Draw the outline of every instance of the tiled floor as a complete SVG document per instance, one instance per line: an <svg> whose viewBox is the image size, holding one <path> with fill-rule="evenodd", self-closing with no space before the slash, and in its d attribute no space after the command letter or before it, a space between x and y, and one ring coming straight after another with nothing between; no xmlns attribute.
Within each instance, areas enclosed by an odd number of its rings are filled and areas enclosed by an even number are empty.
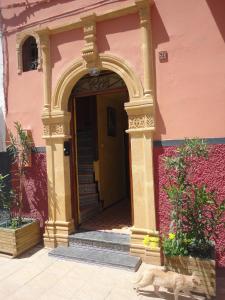
<svg viewBox="0 0 225 300"><path fill-rule="evenodd" d="M100 266L86 264L70 261L61 260L48 256L48 250L37 247L33 250L28 252L23 256L16 259L12 259L0 256L0 299L9 300L85 300L159 300L164 298L155 297L151 286L141 295L139 297L133 289L133 282L138 274L128 271ZM165 299L174 300L174 296L167 292L163 292ZM146 268L150 268L154 266L142 264L140 272ZM186 297L179 297L179 300L186 300L191 299Z"/></svg>
<svg viewBox="0 0 225 300"><path fill-rule="evenodd" d="M98 230L110 231L114 231L124 233L128 233L130 232L129 228L131 227L131 211L129 203L129 201L122 201L106 209L98 215L93 217L81 225L81 229Z"/></svg>

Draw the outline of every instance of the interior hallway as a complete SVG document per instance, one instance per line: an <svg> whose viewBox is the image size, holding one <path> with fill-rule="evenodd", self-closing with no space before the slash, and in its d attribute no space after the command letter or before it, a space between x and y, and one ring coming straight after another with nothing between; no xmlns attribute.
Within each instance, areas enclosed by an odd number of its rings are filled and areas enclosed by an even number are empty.
<svg viewBox="0 0 225 300"><path fill-rule="evenodd" d="M80 227L81 230L97 230L110 231L129 234L130 233L130 229L132 225L131 216L131 210L129 201L123 201L119 202L104 210L102 212L83 223Z"/></svg>

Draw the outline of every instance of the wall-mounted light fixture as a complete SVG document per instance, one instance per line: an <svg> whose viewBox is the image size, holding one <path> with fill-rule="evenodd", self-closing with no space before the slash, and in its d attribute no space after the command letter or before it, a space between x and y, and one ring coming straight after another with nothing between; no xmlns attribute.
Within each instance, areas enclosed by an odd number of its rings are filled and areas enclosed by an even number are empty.
<svg viewBox="0 0 225 300"><path fill-rule="evenodd" d="M100 72L101 72L100 69L99 69L95 67L94 68L90 68L89 71L89 75L94 77L99 76Z"/></svg>

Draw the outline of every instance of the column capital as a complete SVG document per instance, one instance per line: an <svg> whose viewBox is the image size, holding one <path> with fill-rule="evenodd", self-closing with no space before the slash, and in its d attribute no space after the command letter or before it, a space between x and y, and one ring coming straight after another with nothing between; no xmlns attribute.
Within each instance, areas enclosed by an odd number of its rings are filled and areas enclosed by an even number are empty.
<svg viewBox="0 0 225 300"><path fill-rule="evenodd" d="M155 130L154 109L152 101L147 100L144 100L140 101L125 103L125 110L127 111L128 117L128 121L129 127L127 131L126 132L130 134L138 134L142 133L151 132Z"/></svg>
<svg viewBox="0 0 225 300"><path fill-rule="evenodd" d="M69 139L70 137L70 127L71 113L67 112L63 112L59 111L60 112L54 112L54 111L51 113L42 115L43 129L43 138L46 139L58 138L65 139Z"/></svg>

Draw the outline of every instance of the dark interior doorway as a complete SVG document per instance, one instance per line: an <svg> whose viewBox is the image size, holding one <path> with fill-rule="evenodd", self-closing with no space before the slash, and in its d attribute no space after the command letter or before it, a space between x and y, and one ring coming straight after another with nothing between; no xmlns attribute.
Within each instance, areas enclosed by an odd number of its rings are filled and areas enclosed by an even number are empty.
<svg viewBox="0 0 225 300"><path fill-rule="evenodd" d="M129 152L129 138L125 131L128 126L128 121L126 113L124 109L124 102L127 101L128 96L126 88L97 91L92 95L86 92L82 95L81 89L78 94L75 87L71 96L71 107L72 119L71 123L72 139L72 147L73 149L71 158L72 180L72 188L74 217L78 225L88 229L107 229L111 230L113 226L118 227L131 225L131 206Z"/></svg>

